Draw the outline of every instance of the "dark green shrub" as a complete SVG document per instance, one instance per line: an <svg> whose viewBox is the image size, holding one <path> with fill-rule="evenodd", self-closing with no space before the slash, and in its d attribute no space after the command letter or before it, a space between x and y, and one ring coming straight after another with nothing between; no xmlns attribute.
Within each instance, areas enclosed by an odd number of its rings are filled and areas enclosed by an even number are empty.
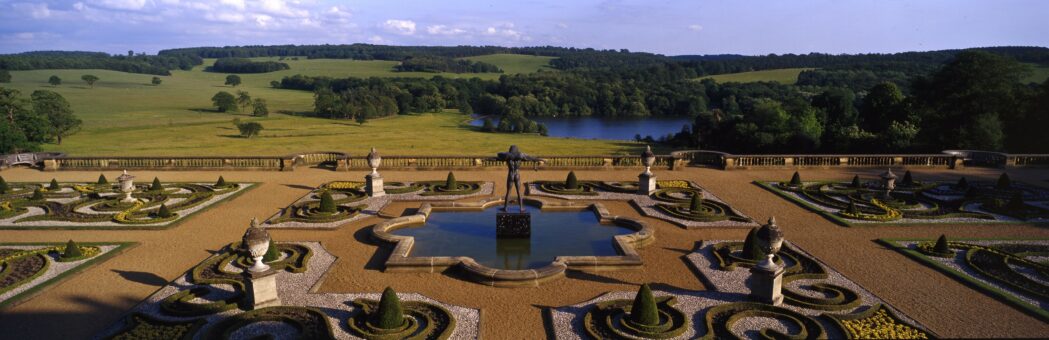
<svg viewBox="0 0 1049 340"><path fill-rule="evenodd" d="M855 175L852 180L851 183L851 187L855 188L859 188L863 185L862 184L858 175Z"/></svg>
<svg viewBox="0 0 1049 340"><path fill-rule="evenodd" d="M965 177L961 177L958 181L955 186L956 189L961 190L966 190L970 187L969 186Z"/></svg>
<svg viewBox="0 0 1049 340"><path fill-rule="evenodd" d="M742 257L746 259L758 261L764 259L765 255L763 250L760 247L758 240L757 233L760 228L752 228L745 239L742 251Z"/></svg>
<svg viewBox="0 0 1049 340"><path fill-rule="evenodd" d="M150 191L159 191L163 190L162 184L161 183L157 177L155 177L150 188Z"/></svg>
<svg viewBox="0 0 1049 340"><path fill-rule="evenodd" d="M642 284L635 298L629 315L630 320L636 324L647 326L655 326L659 325L659 316L658 311L653 294L648 284Z"/></svg>
<svg viewBox="0 0 1049 340"><path fill-rule="evenodd" d="M264 255L263 260L264 263L269 262L277 261L280 257L280 252L272 240L270 240L269 245L267 251Z"/></svg>
<svg viewBox="0 0 1049 340"><path fill-rule="evenodd" d="M79 246L72 240L70 239L67 243L63 253L60 257L68 259L73 258L78 258L83 256Z"/></svg>
<svg viewBox="0 0 1049 340"><path fill-rule="evenodd" d="M446 179L445 188L448 190L455 190L458 186L456 179L453 173L449 172Z"/></svg>
<svg viewBox="0 0 1049 340"><path fill-rule="evenodd" d="M901 182L901 185L906 186L912 186L915 184L914 183L911 172L908 169L905 173Z"/></svg>
<svg viewBox="0 0 1049 340"><path fill-rule="evenodd" d="M578 183L576 175L575 176L574 171L570 171L570 172L567 176L565 183L565 188L567 189L574 190L578 189Z"/></svg>
<svg viewBox="0 0 1049 340"><path fill-rule="evenodd" d="M855 202L855 201L850 200L849 204L846 210L846 213L854 215L858 215L860 212Z"/></svg>
<svg viewBox="0 0 1049 340"><path fill-rule="evenodd" d="M108 184L108 181L104 175L105 174L100 174L99 179L98 177L97 184L99 185L103 185Z"/></svg>
<svg viewBox="0 0 1049 340"><path fill-rule="evenodd" d="M220 175L219 179L218 180L215 185L215 187L224 187L227 185L225 180L224 180L223 176Z"/></svg>
<svg viewBox="0 0 1049 340"><path fill-rule="evenodd" d="M802 181L801 180L800 175L797 171L795 172L794 172L789 183L790 186L798 186L802 185Z"/></svg>
<svg viewBox="0 0 1049 340"><path fill-rule="evenodd" d="M401 304L396 294L392 288L386 287L383 292L377 310L373 316L372 322L374 326L383 329L395 329L404 325L405 321Z"/></svg>
<svg viewBox="0 0 1049 340"><path fill-rule="evenodd" d="M691 199L689 209L690 207L690 211L696 212L702 210L702 206L703 202L702 193L700 192L695 192Z"/></svg>
<svg viewBox="0 0 1049 340"><path fill-rule="evenodd" d="M3 178L4 177L0 176L0 194L7 194L10 189L7 183Z"/></svg>
<svg viewBox="0 0 1049 340"><path fill-rule="evenodd" d="M159 208L157 212L157 216L161 218L167 218L172 216L172 214L166 205L167 204L162 204Z"/></svg>
<svg viewBox="0 0 1049 340"><path fill-rule="evenodd" d="M49 190L53 190L56 191L61 189L61 188L58 182L53 178L49 186Z"/></svg>
<svg viewBox="0 0 1049 340"><path fill-rule="evenodd" d="M321 194L320 201L319 211L325 213L333 213L337 212L337 208L333 198L329 191L325 191Z"/></svg>
<svg viewBox="0 0 1049 340"><path fill-rule="evenodd" d="M1021 192L1016 192L1009 200L1005 207L1008 210L1016 212L1020 212L1026 210L1026 205L1024 201L1023 196Z"/></svg>
<svg viewBox="0 0 1049 340"><path fill-rule="evenodd" d="M941 234L937 240L934 247L934 251L938 253L947 254L952 253L952 252L948 245L948 241L945 235Z"/></svg>
<svg viewBox="0 0 1049 340"><path fill-rule="evenodd" d="M997 182L996 188L1002 190L1011 188L1011 180L1008 175L1007 173L1002 173L999 178Z"/></svg>
<svg viewBox="0 0 1049 340"><path fill-rule="evenodd" d="M31 200L43 200L44 198L43 191L40 189L42 188L36 188L33 193L30 199Z"/></svg>

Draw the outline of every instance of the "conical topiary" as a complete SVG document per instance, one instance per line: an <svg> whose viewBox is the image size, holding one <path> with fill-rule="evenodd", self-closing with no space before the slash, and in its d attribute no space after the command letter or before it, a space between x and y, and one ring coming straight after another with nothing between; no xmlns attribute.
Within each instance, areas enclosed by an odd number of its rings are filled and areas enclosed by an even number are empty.
<svg viewBox="0 0 1049 340"><path fill-rule="evenodd" d="M846 213L853 215L858 215L860 212L855 202L850 200L848 207L846 209Z"/></svg>
<svg viewBox="0 0 1049 340"><path fill-rule="evenodd" d="M172 216L172 214L168 207L166 207L166 204L163 204L158 208L157 215L160 218L167 218Z"/></svg>
<svg viewBox="0 0 1049 340"><path fill-rule="evenodd" d="M1002 173L999 178L997 182L996 188L998 189L1002 189L1002 190L1011 188L1011 180L1008 175L1007 173Z"/></svg>
<svg viewBox="0 0 1049 340"><path fill-rule="evenodd" d="M697 192L693 195L692 195L689 207L690 211L694 212L701 211L702 209L703 198L702 197L702 193L698 192Z"/></svg>
<svg viewBox="0 0 1049 340"><path fill-rule="evenodd" d="M33 193L30 199L31 200L43 200L44 198L43 192L41 188L36 188Z"/></svg>
<svg viewBox="0 0 1049 340"><path fill-rule="evenodd" d="M745 259L753 260L757 261L765 258L765 252L760 248L757 235L759 228L756 227L751 229L746 238L744 242L742 253L742 257Z"/></svg>
<svg viewBox="0 0 1049 340"><path fill-rule="evenodd" d="M105 174L100 174L99 179L98 177L97 184L99 185L103 185L108 184L108 181L104 175Z"/></svg>
<svg viewBox="0 0 1049 340"><path fill-rule="evenodd" d="M446 179L445 188L447 190L455 190L458 186L456 179L453 173L449 172Z"/></svg>
<svg viewBox="0 0 1049 340"><path fill-rule="evenodd" d="M150 191L159 191L163 190L162 184L161 183L157 177L155 177L150 188Z"/></svg>
<svg viewBox="0 0 1049 340"><path fill-rule="evenodd" d="M70 239L67 243L64 251L61 256L63 258L78 258L83 256L83 254L80 249L80 248L74 241Z"/></svg>
<svg viewBox="0 0 1049 340"><path fill-rule="evenodd" d="M320 200L319 211L325 213L334 213L338 210L331 194L329 191L324 191L321 195Z"/></svg>
<svg viewBox="0 0 1049 340"><path fill-rule="evenodd" d="M56 179L53 178L51 182L50 181L49 190L51 190L56 191L61 189L60 185L59 184Z"/></svg>
<svg viewBox="0 0 1049 340"><path fill-rule="evenodd" d="M568 175L567 176L565 183L565 188L570 190L574 190L578 189L578 183L576 175L575 176L574 171L570 171Z"/></svg>
<svg viewBox="0 0 1049 340"><path fill-rule="evenodd" d="M658 311L653 294L647 283L641 285L635 297L629 316L629 320L636 324L647 326L655 326L659 325L659 316Z"/></svg>
<svg viewBox="0 0 1049 340"><path fill-rule="evenodd" d="M860 179L858 175L855 175L852 180L851 183L851 187L856 188L860 188L862 185Z"/></svg>
<svg viewBox="0 0 1049 340"><path fill-rule="evenodd" d="M386 287L383 292L380 300L378 308L372 316L372 324L381 329L395 329L404 325L405 321L401 304L398 297L392 288Z"/></svg>
<svg viewBox="0 0 1049 340"><path fill-rule="evenodd" d="M958 181L955 186L956 189L961 190L967 190L969 187L968 183L965 177L961 177Z"/></svg>
<svg viewBox="0 0 1049 340"><path fill-rule="evenodd" d="M220 175L215 185L215 187L224 187L227 185L225 180L224 180L223 176Z"/></svg>
<svg viewBox="0 0 1049 340"><path fill-rule="evenodd" d="M934 251L938 253L942 253L944 254L948 253L952 253L948 245L947 237L942 233L937 240L934 246Z"/></svg>
<svg viewBox="0 0 1049 340"><path fill-rule="evenodd" d="M7 194L10 189L7 183L3 178L4 177L0 176L0 194Z"/></svg>
<svg viewBox="0 0 1049 340"><path fill-rule="evenodd" d="M912 186L915 184L914 183L911 172L907 170L904 175L902 180L901 181L901 185L906 186Z"/></svg>
<svg viewBox="0 0 1049 340"><path fill-rule="evenodd" d="M801 180L800 175L797 171L795 172L794 172L789 183L790 186L798 186L802 185L802 181Z"/></svg>
<svg viewBox="0 0 1049 340"><path fill-rule="evenodd" d="M270 239L269 245L267 251L264 255L263 260L264 263L272 262L278 260L280 257L280 252L277 248L275 243Z"/></svg>

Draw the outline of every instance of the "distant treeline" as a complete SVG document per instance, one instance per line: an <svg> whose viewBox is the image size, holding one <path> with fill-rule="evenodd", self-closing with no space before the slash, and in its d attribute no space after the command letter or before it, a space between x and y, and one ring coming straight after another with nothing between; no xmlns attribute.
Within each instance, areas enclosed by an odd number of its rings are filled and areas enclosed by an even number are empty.
<svg viewBox="0 0 1049 340"><path fill-rule="evenodd" d="M0 69L11 70L60 69L101 69L133 73L160 75L171 75L170 70L177 69L188 70L202 63L202 58L189 54L151 56L143 55L134 55L128 56L120 55L112 56L105 53L91 52L41 51L15 54L0 55Z"/></svg>
<svg viewBox="0 0 1049 340"><path fill-rule="evenodd" d="M224 73L264 73L290 69L288 64L282 62L268 61L253 61L243 58L221 58L215 61L213 66L208 67L206 71Z"/></svg>
<svg viewBox="0 0 1049 340"><path fill-rule="evenodd" d="M395 71L402 72L439 72L462 73L502 73L502 70L497 66L492 64L462 59L454 59L446 57L432 56L425 55L416 57L408 57L399 64L394 67Z"/></svg>

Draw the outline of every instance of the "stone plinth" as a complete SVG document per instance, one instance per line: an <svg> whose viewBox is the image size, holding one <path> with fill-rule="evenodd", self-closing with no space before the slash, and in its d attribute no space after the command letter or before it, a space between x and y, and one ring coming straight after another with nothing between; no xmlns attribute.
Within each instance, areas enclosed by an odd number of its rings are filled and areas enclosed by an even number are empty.
<svg viewBox="0 0 1049 340"><path fill-rule="evenodd" d="M656 175L649 173L643 173L638 176L639 180L638 190L638 194L644 195L648 195L656 190Z"/></svg>
<svg viewBox="0 0 1049 340"><path fill-rule="evenodd" d="M750 290L750 296L759 301L776 306L781 305L783 300L782 289L782 277L785 270L782 265L778 265L773 268L764 268L758 265L750 269L751 276L747 281L747 286Z"/></svg>
<svg viewBox="0 0 1049 340"><path fill-rule="evenodd" d="M523 238L530 237L531 233L530 220L530 214L526 212L497 212L496 229L498 239L499 238Z"/></svg>
<svg viewBox="0 0 1049 340"><path fill-rule="evenodd" d="M256 309L274 306L280 306L281 304L278 294L276 276L277 278L277 271L272 269L261 272L253 272L249 270L244 272L247 280L246 291L249 301L248 306L252 309Z"/></svg>
<svg viewBox="0 0 1049 340"><path fill-rule="evenodd" d="M365 187L367 195L371 197L379 197L385 195L383 179L378 173L373 173L366 176L366 180Z"/></svg>

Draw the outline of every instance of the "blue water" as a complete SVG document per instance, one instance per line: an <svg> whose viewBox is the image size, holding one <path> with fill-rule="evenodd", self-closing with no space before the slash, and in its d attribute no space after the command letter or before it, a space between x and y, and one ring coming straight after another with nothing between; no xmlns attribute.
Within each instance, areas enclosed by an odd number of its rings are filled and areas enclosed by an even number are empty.
<svg viewBox="0 0 1049 340"><path fill-rule="evenodd" d="M537 117L532 119L546 125L550 136L557 137L568 137L586 139L634 140L635 135L640 133L641 137L650 136L657 139L668 134L673 134L681 131L683 125L691 125L694 119L687 117L651 117L635 119L621 119L590 117ZM483 126L483 119L476 119L470 122L474 126ZM493 123L498 123L498 117L493 117Z"/></svg>
<svg viewBox="0 0 1049 340"><path fill-rule="evenodd" d="M619 254L613 245L613 236L634 233L631 229L613 225L600 224L595 214L590 210L575 212L545 212L533 207L526 207L531 214L532 232L530 239L497 239L495 229L496 213L500 210L501 206L479 211L432 212L424 226L395 230L393 234L416 237L410 255L417 257L442 256L469 256L480 264L499 269L529 269L542 267L549 264L558 256L614 256Z"/></svg>

